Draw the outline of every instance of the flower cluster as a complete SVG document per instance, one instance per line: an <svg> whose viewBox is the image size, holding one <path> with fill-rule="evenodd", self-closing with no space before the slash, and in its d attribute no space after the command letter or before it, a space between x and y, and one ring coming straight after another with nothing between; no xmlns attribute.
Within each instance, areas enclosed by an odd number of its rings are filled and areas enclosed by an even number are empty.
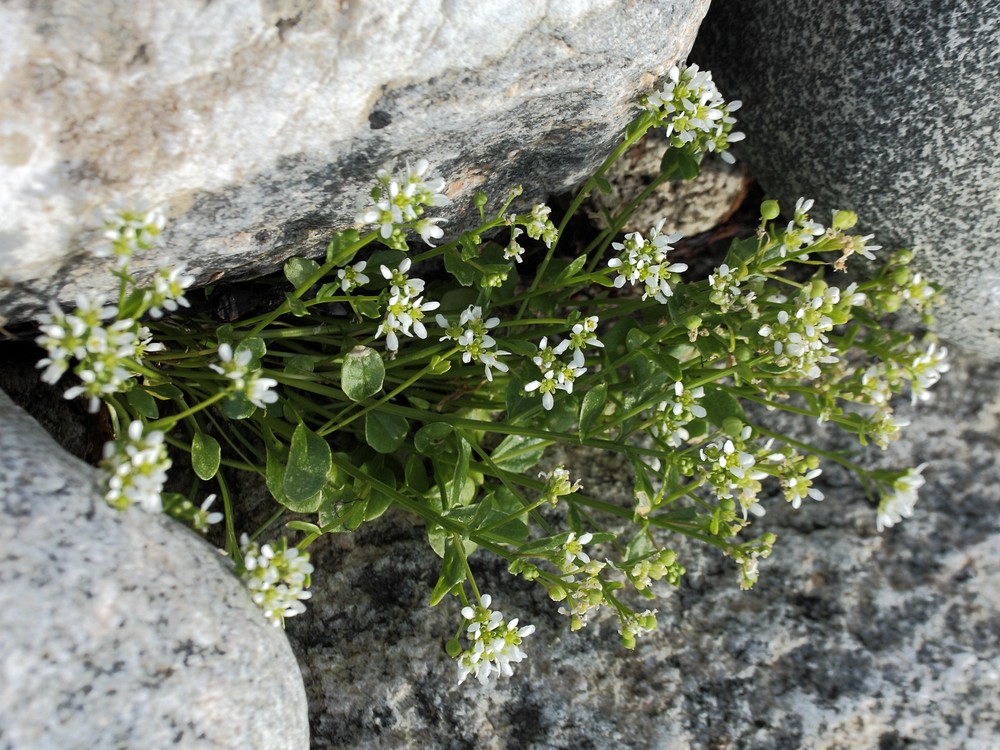
<svg viewBox="0 0 1000 750"><path fill-rule="evenodd" d="M680 578L687 570L677 562L677 554L671 550L662 550L655 556L641 561L632 566L627 575L637 590L642 591L648 589L653 581L657 581L665 578L671 584L675 586L679 584Z"/></svg>
<svg viewBox="0 0 1000 750"><path fill-rule="evenodd" d="M509 367L497 358L511 353L496 349L496 340L489 334L489 330L500 324L499 318L493 316L483 321L483 309L478 306L470 306L461 313L458 321L454 323L441 314L436 315L436 322L445 331L445 335L441 337L441 341L450 340L455 342L462 353L462 359L465 364L476 361L484 365L487 381L493 381L492 367L501 372L507 372Z"/></svg>
<svg viewBox="0 0 1000 750"><path fill-rule="evenodd" d="M477 606L465 606L460 613L467 623L466 636L471 645L457 655L459 685L471 674L484 686L490 683L491 678L508 677L513 674L512 664L522 661L526 656L521 647L523 640L534 632L534 625L518 626L518 618L505 622L501 612L491 610L492 598L484 594Z"/></svg>
<svg viewBox="0 0 1000 750"><path fill-rule="evenodd" d="M524 392L531 393L538 391L541 395L544 409L551 410L554 405L554 393L559 390L572 393L575 380L586 372L585 358L581 349L574 349L570 361L560 360L561 356L570 350L571 341L567 338L554 347L548 346L548 337L543 337L538 346L538 353L531 359L541 372L541 378L531 381L524 386Z"/></svg>
<svg viewBox="0 0 1000 750"><path fill-rule="evenodd" d="M613 243L612 247L620 252L619 256L610 260L607 265L613 269L618 269L618 275L614 280L614 287L621 288L627 283L634 285L642 284L644 288L643 300L652 297L663 305L673 293L672 284L679 282L679 274L687 270L688 266L683 263L670 263L666 255L673 249L672 244L677 242L682 236L678 233L667 235L659 234L665 220L661 219L651 230L649 238L645 240L639 232L627 234L624 243Z"/></svg>
<svg viewBox="0 0 1000 750"><path fill-rule="evenodd" d="M154 246L166 223L166 218L163 210L157 207L133 207L129 208L106 208L102 213L102 243L92 250L95 257L114 257L119 268L124 269L133 255L138 252L150 249Z"/></svg>
<svg viewBox="0 0 1000 750"><path fill-rule="evenodd" d="M731 143L743 140L744 133L732 130L737 120L730 115L741 107L741 101L726 102L717 89L710 72L700 70L696 64L681 68L673 65L660 90L654 92L640 101L643 107L654 114L657 124L663 127L673 146L690 149L693 153L716 152L727 162L733 163L734 159L728 151Z"/></svg>
<svg viewBox="0 0 1000 750"><path fill-rule="evenodd" d="M81 380L81 384L68 388L64 397L71 399L81 395L89 397L89 407L92 412L96 411L102 397L125 390L130 387L134 368L140 363L145 353L162 349L162 345L152 343L148 331L131 318L116 320L118 307L107 304L102 295L80 295L73 313L63 313L53 301L48 312L39 317L41 334L35 342L46 350L47 356L39 361L37 367L46 369L41 376L44 382L55 384L70 367L74 359L78 361L73 371Z"/></svg>
<svg viewBox="0 0 1000 750"><path fill-rule="evenodd" d="M279 395L272 389L278 384L275 379L261 376L260 371L251 368L252 351L248 348L240 348L235 353L229 343L222 343L218 349L219 363L208 365L211 369L232 381L233 390L243 394L250 403L260 408L265 408L269 404L277 401Z"/></svg>
<svg viewBox="0 0 1000 750"><path fill-rule="evenodd" d="M748 511L758 516L764 515L764 507L756 500L761 488L761 481L769 475L756 467L759 457L747 451L747 443L752 433L752 428L748 425L743 427L737 437L721 439L706 444L698 452L703 463L699 467L699 471L719 499L734 499L739 502L745 521Z"/></svg>
<svg viewBox="0 0 1000 750"><path fill-rule="evenodd" d="M260 545L244 535L241 539L241 551L243 558L243 571L241 576L250 592L252 600L261 608L269 621L276 627L284 625L284 619L305 612L305 605L301 602L311 598L311 592L307 590L311 582L311 574L314 569L309 560L309 554L293 546L289 547L286 538L274 545L268 544Z"/></svg>
<svg viewBox="0 0 1000 750"><path fill-rule="evenodd" d="M731 268L723 262L708 278L710 290L709 295L709 300L720 308L720 312L727 313L732 311L747 310L753 320L759 317L759 311L755 302L758 294L757 289L763 281L762 277L756 275L748 274L745 268Z"/></svg>
<svg viewBox="0 0 1000 750"><path fill-rule="evenodd" d="M549 248L553 247L558 238L558 230L549 217L552 209L544 204L537 204L533 206L528 222L525 225L525 229L529 237L533 239L541 239L545 244Z"/></svg>
<svg viewBox="0 0 1000 750"><path fill-rule="evenodd" d="M423 320L427 312L435 310L441 305L435 301L423 302L424 280L417 278L412 278L408 275L411 265L411 258L405 258L396 269L392 269L384 265L380 266L381 276L390 281L389 296L384 317L375 334L376 338L386 336L386 348L395 354L399 348L399 336L416 337L420 339L427 339L427 332Z"/></svg>
<svg viewBox="0 0 1000 750"><path fill-rule="evenodd" d="M561 465L548 472L539 472L539 478L544 480L545 484L542 495L545 502L554 507L558 505L560 497L566 496L576 492L583 487L580 481L570 482L570 472Z"/></svg>
<svg viewBox="0 0 1000 750"><path fill-rule="evenodd" d="M842 291L838 287L828 286L823 281L815 280L801 290L795 301L795 306L792 311L780 310L773 321L759 327L758 334L774 353L776 365L789 368L795 375L807 378L818 378L822 371L819 364L833 364L839 360L826 334L837 324L847 319L847 311L850 307L862 305L867 297L863 294L855 291L855 284Z"/></svg>
<svg viewBox="0 0 1000 750"><path fill-rule="evenodd" d="M377 183L371 193L372 205L364 208L357 213L357 222L362 225L378 225L380 236L387 245L396 249L406 249L404 229L411 226L429 246L432 240L443 238L443 231L437 224L443 220L423 218L426 208L447 205L450 201L444 193L445 180L428 175L429 165L427 159L419 159L413 168L407 163L405 169L393 174L394 164L390 163L382 167L377 173Z"/></svg>
<svg viewBox="0 0 1000 750"><path fill-rule="evenodd" d="M171 462L167 455L163 432L156 430L144 434L144 424L134 420L128 427L127 434L118 440L105 443L103 465L108 475L108 488L105 498L109 505L121 510L136 504L147 512L156 513L162 510L161 494Z"/></svg>

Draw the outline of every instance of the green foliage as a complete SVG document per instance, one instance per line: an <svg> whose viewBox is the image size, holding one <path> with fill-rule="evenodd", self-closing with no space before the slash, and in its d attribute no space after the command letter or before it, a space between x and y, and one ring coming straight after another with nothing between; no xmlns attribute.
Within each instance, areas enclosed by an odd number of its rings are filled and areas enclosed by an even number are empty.
<svg viewBox="0 0 1000 750"><path fill-rule="evenodd" d="M225 475L240 468L262 474L288 529L303 534L300 551L325 534L350 532L393 508L420 521L443 565L429 602L455 595L465 604L463 618L487 617L488 604L475 585L476 554L504 557L512 573L543 586L577 629L601 606L618 617L626 647L656 621L634 601L651 597L653 581L677 583L684 571L667 545L678 533L714 547L738 564L740 586L752 587L773 544L772 535L746 539L770 497L765 482L796 507L818 498L819 456L855 470L866 489L882 492L879 527L897 521L920 484L912 472L868 472L847 459L771 431L751 404L823 420L882 447L898 432L891 399L898 394L923 395L946 368L942 349L885 325L886 316L906 303L928 316L937 290L909 269L909 255L896 255L873 277L838 288L834 275L854 254L871 255L870 238L847 234L857 216L840 211L829 229L812 220L803 200L782 220L777 202L766 200L756 236L734 240L723 262L706 278L691 278L659 226L622 237L599 233L583 251L558 245L562 231L589 191L610 191L604 172L652 126L669 124L673 146L662 159L660 179L692 179L707 152L723 152L737 136L721 99L692 97L719 116L668 108L666 88L626 130L623 143L574 199L558 228L544 205L513 207L518 188L499 206L477 197L481 224L448 239L425 211L442 203L444 182L430 177L423 162L401 175L380 172L371 204L358 218L368 229L335 233L322 261L291 257L275 280L285 299L274 310L223 325L194 317L148 322L163 349L131 358L124 399L107 398L118 423L145 422L148 429L187 433L195 474L225 490ZM553 465L550 449L616 452L633 486L631 503L616 503L587 494L573 477L580 469ZM125 269L118 313L136 321L151 308L150 291L136 285ZM671 96L682 103L704 79L686 70L674 82ZM244 522L227 499L227 535L232 541ZM693 122L722 124L687 141L678 134ZM204 518L188 501L184 518ZM228 551L238 563L242 553L231 540ZM416 234L431 245L418 252Z"/></svg>

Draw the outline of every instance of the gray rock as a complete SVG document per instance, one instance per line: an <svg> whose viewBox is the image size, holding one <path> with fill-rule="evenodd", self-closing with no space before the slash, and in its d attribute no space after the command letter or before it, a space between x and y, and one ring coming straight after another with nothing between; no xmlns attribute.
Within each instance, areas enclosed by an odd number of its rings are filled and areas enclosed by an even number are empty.
<svg viewBox="0 0 1000 750"><path fill-rule="evenodd" d="M1000 64L1000 5L990 0L843 1L805 0L718 0L705 20L693 58L712 70L721 90L729 97L744 99L739 125L748 137L734 152L746 160L766 190L790 207L799 195L817 199L814 216L827 223L832 208L852 208L883 246L914 248L920 265L948 288L949 308L940 314L942 332L979 355L1000 356L1000 270L994 257L1000 208L1000 142L996 122L1000 99L996 83Z"/></svg>
<svg viewBox="0 0 1000 750"><path fill-rule="evenodd" d="M165 252L188 265L200 281L257 275L276 269L291 254L321 254L332 230L353 225L357 198L368 194L375 170L388 158L427 158L448 181L450 229L460 231L475 212L470 197L480 188L499 202L515 184L525 185L524 202L573 187L604 159L624 125L638 112L634 99L687 53L709 1L700 0L636 4L622 0L590 0L576 3L444 1L408 5L390 1L328 4L189 0L135 5L114 0L37 4L19 0L0 6L4 64L0 78L0 97L18 106L5 109L0 134L0 201L7 208L0 243L0 315L19 320L40 310L52 295L68 301L80 289L114 287L104 265L85 252L96 236L87 216L119 194L168 207ZM140 272L161 261L161 255L136 266Z"/></svg>
<svg viewBox="0 0 1000 750"><path fill-rule="evenodd" d="M306 748L309 736L303 683L285 636L267 623L216 550L168 518L133 509L121 514L103 503L93 469L65 453L0 391L0 550L0 748L46 750L109 748Z"/></svg>
<svg viewBox="0 0 1000 750"><path fill-rule="evenodd" d="M1000 516L995 512L1000 500L1000 373L986 362L959 359L938 387L933 401L909 415L913 423L887 453L868 454L866 465L908 466L928 462L915 516L879 535L874 528L874 512L854 478L830 465L820 479L827 499L796 511L774 502L758 527L779 534L774 556L761 563L761 579L754 591L739 591L735 566L721 556L692 545L676 545L688 573L679 588L659 596L660 628L629 653L620 646L613 622L599 620L575 635L542 592L507 576L499 562L477 554L471 561L481 584L504 614L538 627L525 642L528 659L518 665L514 676L489 691L470 681L459 687L443 645L455 632L460 617L454 601L429 609L425 604L439 567L420 530L404 517L390 515L350 537L324 538L312 548L317 569L310 611L288 624L308 694L315 748L503 748L778 748L919 747L989 750L1000 730ZM595 497L623 501L630 497L628 468L578 455L573 471ZM850 439L807 421L797 431L828 449L851 447Z"/></svg>

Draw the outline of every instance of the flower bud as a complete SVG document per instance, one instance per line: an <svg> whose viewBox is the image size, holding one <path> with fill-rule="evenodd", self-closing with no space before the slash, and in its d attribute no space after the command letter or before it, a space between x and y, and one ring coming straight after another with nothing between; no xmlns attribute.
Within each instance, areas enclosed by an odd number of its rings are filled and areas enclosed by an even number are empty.
<svg viewBox="0 0 1000 750"><path fill-rule="evenodd" d="M702 326L703 320L699 315L689 315L684 319L683 324L687 330L691 331L698 330Z"/></svg>
<svg viewBox="0 0 1000 750"><path fill-rule="evenodd" d="M743 429L744 424L739 418L733 417L728 417L723 420L722 429L725 434L732 438L739 438Z"/></svg>
<svg viewBox="0 0 1000 750"><path fill-rule="evenodd" d="M832 224L832 229L843 231L851 228L856 225L858 218L855 212L847 210L839 210L834 212Z"/></svg>
<svg viewBox="0 0 1000 750"><path fill-rule="evenodd" d="M547 587L548 594L553 601L561 601L565 599L567 595L566 590L561 586L557 584L552 584Z"/></svg>
<svg viewBox="0 0 1000 750"><path fill-rule="evenodd" d="M777 200L765 200L760 207L760 213L762 220L769 221L776 219L780 214L780 206Z"/></svg>
<svg viewBox="0 0 1000 750"><path fill-rule="evenodd" d="M891 278L893 284L901 287L906 285L909 281L911 276L910 269L904 266L893 270Z"/></svg>
<svg viewBox="0 0 1000 750"><path fill-rule="evenodd" d="M473 201L477 208L481 210L484 208L488 200L487 194L481 191L477 191L474 195Z"/></svg>
<svg viewBox="0 0 1000 750"><path fill-rule="evenodd" d="M884 294L879 296L879 301L883 310L889 313L893 313L899 310L902 303L902 299L900 295L896 294Z"/></svg>

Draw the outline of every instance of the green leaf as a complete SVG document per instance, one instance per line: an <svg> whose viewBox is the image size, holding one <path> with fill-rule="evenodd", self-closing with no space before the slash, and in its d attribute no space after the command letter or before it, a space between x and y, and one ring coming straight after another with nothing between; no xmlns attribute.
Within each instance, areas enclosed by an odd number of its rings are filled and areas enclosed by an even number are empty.
<svg viewBox="0 0 1000 750"><path fill-rule="evenodd" d="M633 562L644 558L654 551L654 547L647 532L643 529L628 543L624 557L626 562Z"/></svg>
<svg viewBox="0 0 1000 750"><path fill-rule="evenodd" d="M457 586L466 580L467 570L461 555L456 550L453 539L449 537L444 540L444 558L441 573L430 597L430 605L435 606L449 593Z"/></svg>
<svg viewBox="0 0 1000 750"><path fill-rule="evenodd" d="M255 368L260 367L260 360L266 355L266 345L263 339L255 336L241 340L234 348L234 356L245 350L250 352L251 358L249 363L250 367Z"/></svg>
<svg viewBox="0 0 1000 750"><path fill-rule="evenodd" d="M601 383L584 394L579 417L579 434L581 438L592 430L603 413L607 398L608 387L607 383Z"/></svg>
<svg viewBox="0 0 1000 750"><path fill-rule="evenodd" d="M407 487L419 493L425 492L431 487L430 482L423 459L417 454L410 454L407 460L404 471L404 480Z"/></svg>
<svg viewBox="0 0 1000 750"><path fill-rule="evenodd" d="M322 529L316 524L299 520L293 520L295 521L290 521L285 524L286 528L293 530L300 531L309 534L314 534L318 535L322 534Z"/></svg>
<svg viewBox="0 0 1000 750"><path fill-rule="evenodd" d="M706 409L708 421L717 426L721 426L725 419L733 417L745 423L746 419L745 413L736 398L726 391L721 389L706 387L704 396L699 403Z"/></svg>
<svg viewBox="0 0 1000 750"><path fill-rule="evenodd" d="M287 502L287 507L300 512L312 512L318 509L322 501L321 491L326 483L332 464L332 452L326 441L301 423L294 430L282 485Z"/></svg>
<svg viewBox="0 0 1000 750"><path fill-rule="evenodd" d="M469 467L471 455L471 446L466 439L458 436L458 455L449 489L449 507L456 507L467 504L472 499L470 498L463 503L466 498L465 485L469 478Z"/></svg>
<svg viewBox="0 0 1000 750"><path fill-rule="evenodd" d="M375 410L367 412L365 420L365 439L368 445L380 453L391 453L400 448L406 437L409 427L407 420L397 415Z"/></svg>
<svg viewBox="0 0 1000 750"><path fill-rule="evenodd" d="M443 442L453 431L452 427L446 423L442 422L433 422L421 427L416 433L414 437L414 444L417 451L422 454L433 457L441 452Z"/></svg>
<svg viewBox="0 0 1000 750"><path fill-rule="evenodd" d="M301 354L297 354L290 357L285 361L284 372L291 374L309 374L313 373L315 366L322 359L319 357Z"/></svg>
<svg viewBox="0 0 1000 750"><path fill-rule="evenodd" d="M685 149L669 147L661 160L660 171L669 179L674 180L679 179L690 180L696 178L700 171L700 159Z"/></svg>
<svg viewBox="0 0 1000 750"><path fill-rule="evenodd" d="M283 488L285 472L285 464L287 460L287 447L276 442L268 444L266 451L265 479L267 487L274 499L279 503L287 506L287 500Z"/></svg>
<svg viewBox="0 0 1000 750"><path fill-rule="evenodd" d="M224 416L230 419L244 419L249 417L255 412L256 408L242 393L230 393L221 403L221 410Z"/></svg>
<svg viewBox="0 0 1000 750"><path fill-rule="evenodd" d="M285 263L283 269L284 274L293 287L297 289L306 283L319 271L320 267L316 261L307 258L299 257L291 257Z"/></svg>
<svg viewBox="0 0 1000 750"><path fill-rule="evenodd" d="M581 255L574 259L559 275L556 280L556 283L564 282L569 280L579 272L583 268L587 261L587 255Z"/></svg>
<svg viewBox="0 0 1000 750"><path fill-rule="evenodd" d="M506 437L492 452L491 458L497 467L515 473L522 473L535 466L541 459L544 453L546 440L514 434Z"/></svg>
<svg viewBox="0 0 1000 750"><path fill-rule="evenodd" d="M221 449L219 444L213 437L201 432L194 434L192 442L191 458L193 470L198 477L204 481L212 479L219 469L221 458Z"/></svg>
<svg viewBox="0 0 1000 750"><path fill-rule="evenodd" d="M359 241L360 237L358 230L350 229L336 233L333 237L328 245L326 252L326 261L336 267L340 267L349 264L358 250L350 248Z"/></svg>
<svg viewBox="0 0 1000 750"><path fill-rule="evenodd" d="M301 300L290 293L285 293L285 298L290 312L296 317L303 317L309 314L306 306Z"/></svg>
<svg viewBox="0 0 1000 750"><path fill-rule="evenodd" d="M159 415L158 407L155 399L141 385L137 385L126 393L126 399L131 406L141 415L146 418L152 420L158 419Z"/></svg>
<svg viewBox="0 0 1000 750"><path fill-rule="evenodd" d="M444 260L446 270L463 286L472 286L477 279L478 275L475 268L471 265L453 248L449 248L445 253Z"/></svg>
<svg viewBox="0 0 1000 750"><path fill-rule="evenodd" d="M341 372L341 386L348 398L353 401L358 402L373 396L382 389L385 373L384 363L380 355L373 349L363 346L357 346L346 355Z"/></svg>
<svg viewBox="0 0 1000 750"><path fill-rule="evenodd" d="M611 192L611 186L607 179L603 177L595 177L595 182L600 192L608 196Z"/></svg>
<svg viewBox="0 0 1000 750"><path fill-rule="evenodd" d="M181 390L171 383L162 383L146 388L150 393L161 400L178 400L182 399L184 394Z"/></svg>

